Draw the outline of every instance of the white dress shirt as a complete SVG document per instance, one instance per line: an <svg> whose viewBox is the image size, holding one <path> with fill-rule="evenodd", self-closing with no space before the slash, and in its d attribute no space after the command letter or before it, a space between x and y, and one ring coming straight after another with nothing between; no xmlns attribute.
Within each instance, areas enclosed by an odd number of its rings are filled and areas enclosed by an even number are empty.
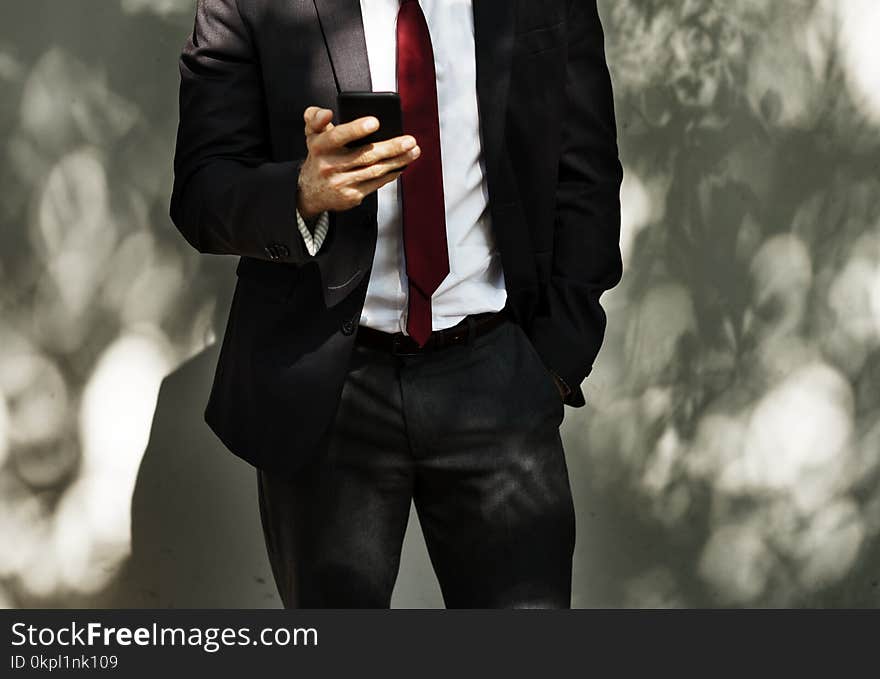
<svg viewBox="0 0 880 679"><path fill-rule="evenodd" d="M432 297L432 329L437 330L455 325L467 315L503 309L507 297L500 257L491 228L477 105L476 70L472 0L419 0L427 21L433 44L437 82L441 150L450 272ZM388 332L406 332L408 282L405 267L399 184L397 180L378 190L378 240L360 324ZM396 70L396 22L400 0L360 0L372 83L374 91L397 91ZM325 222L313 241L305 240L312 255L319 248L327 229Z"/></svg>

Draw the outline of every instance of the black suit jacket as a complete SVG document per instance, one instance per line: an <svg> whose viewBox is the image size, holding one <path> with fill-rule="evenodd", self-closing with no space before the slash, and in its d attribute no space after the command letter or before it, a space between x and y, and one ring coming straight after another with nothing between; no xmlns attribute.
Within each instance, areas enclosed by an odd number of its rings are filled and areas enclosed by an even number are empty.
<svg viewBox="0 0 880 679"><path fill-rule="evenodd" d="M359 0L199 0L194 30L181 55L180 116L170 217L185 237L201 253L240 255L237 285L205 418L230 451L264 469L293 470L323 449L339 400L371 270L377 235L377 206L375 193L353 210L331 214L329 235L316 257L309 255L294 222L298 171L306 153L302 116L305 107L316 105L335 110L337 90L372 90ZM546 364L574 388L566 403L578 407L585 404L580 384L589 373L602 341L606 322L599 296L618 282L622 271L619 243L619 188L623 173L618 158L612 93L596 0L473 0L479 112L492 227L500 250L510 308Z"/></svg>

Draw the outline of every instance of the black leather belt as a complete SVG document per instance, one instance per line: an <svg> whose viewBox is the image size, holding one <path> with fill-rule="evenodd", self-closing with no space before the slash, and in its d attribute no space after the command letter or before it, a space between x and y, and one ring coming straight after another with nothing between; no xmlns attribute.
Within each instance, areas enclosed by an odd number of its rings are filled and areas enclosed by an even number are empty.
<svg viewBox="0 0 880 679"><path fill-rule="evenodd" d="M475 338L485 334L497 327L511 317L505 308L500 311L469 315L456 325L442 330L434 330L425 345L421 347L410 337L401 332L389 333L365 326L357 327L356 342L360 345L376 350L397 355L419 355L467 343Z"/></svg>

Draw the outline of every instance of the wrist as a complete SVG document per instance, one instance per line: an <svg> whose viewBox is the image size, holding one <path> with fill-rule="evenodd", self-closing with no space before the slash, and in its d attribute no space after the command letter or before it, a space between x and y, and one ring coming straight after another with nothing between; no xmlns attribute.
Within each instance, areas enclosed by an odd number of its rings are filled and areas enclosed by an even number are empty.
<svg viewBox="0 0 880 679"><path fill-rule="evenodd" d="M310 232L314 231L321 218L324 213L318 213L313 215L304 213L298 210L299 215L303 222Z"/></svg>
<svg viewBox="0 0 880 679"><path fill-rule="evenodd" d="M301 185L298 184L297 189L297 193L296 208L301 217L308 223L312 223L318 219L322 211L320 209L316 209L308 203Z"/></svg>
<svg viewBox="0 0 880 679"><path fill-rule="evenodd" d="M321 213L322 212L316 211L312 211L302 206L298 203L297 206L297 210L303 219L308 225L313 226L317 221Z"/></svg>

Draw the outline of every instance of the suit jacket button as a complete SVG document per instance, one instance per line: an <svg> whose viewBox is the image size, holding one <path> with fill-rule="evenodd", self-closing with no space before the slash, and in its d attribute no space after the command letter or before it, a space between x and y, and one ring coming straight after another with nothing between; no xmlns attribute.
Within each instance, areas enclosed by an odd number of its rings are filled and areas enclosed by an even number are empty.
<svg viewBox="0 0 880 679"><path fill-rule="evenodd" d="M277 243L271 243L264 249L270 259L275 260L290 257L290 249L285 245Z"/></svg>
<svg viewBox="0 0 880 679"><path fill-rule="evenodd" d="M342 324L342 333L349 336L353 334L355 330L355 323L350 320L345 320Z"/></svg>

